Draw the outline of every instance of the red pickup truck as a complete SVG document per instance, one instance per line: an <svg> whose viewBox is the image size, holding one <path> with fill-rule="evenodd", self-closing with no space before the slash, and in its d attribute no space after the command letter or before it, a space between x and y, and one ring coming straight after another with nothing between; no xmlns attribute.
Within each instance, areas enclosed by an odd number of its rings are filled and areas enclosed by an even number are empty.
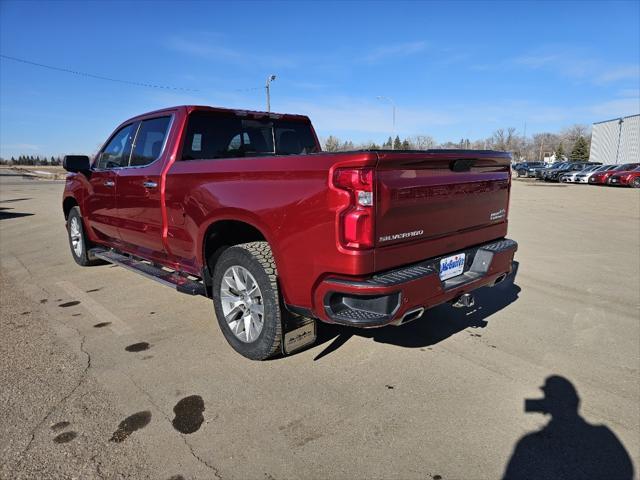
<svg viewBox="0 0 640 480"><path fill-rule="evenodd" d="M286 354L316 340L316 320L356 327L400 325L419 318L426 309L448 301L464 307L473 304L472 290L502 281L511 270L517 243L505 238L511 181L510 156L505 152L458 150L397 151L367 150L339 153L322 152L310 120L305 116L184 105L141 115L121 123L94 158L67 155L63 164L69 173L63 195L63 207L72 255L80 266L112 262L171 286L184 293L212 297L218 324L232 348L250 359L265 359L281 351Z"/></svg>

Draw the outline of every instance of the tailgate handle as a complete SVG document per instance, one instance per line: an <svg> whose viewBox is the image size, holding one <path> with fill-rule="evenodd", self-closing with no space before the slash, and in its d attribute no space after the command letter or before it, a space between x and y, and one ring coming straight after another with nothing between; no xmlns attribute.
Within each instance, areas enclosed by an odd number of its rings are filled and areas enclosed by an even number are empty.
<svg viewBox="0 0 640 480"><path fill-rule="evenodd" d="M450 162L450 169L455 172L462 172L469 171L476 161L476 159L460 159Z"/></svg>

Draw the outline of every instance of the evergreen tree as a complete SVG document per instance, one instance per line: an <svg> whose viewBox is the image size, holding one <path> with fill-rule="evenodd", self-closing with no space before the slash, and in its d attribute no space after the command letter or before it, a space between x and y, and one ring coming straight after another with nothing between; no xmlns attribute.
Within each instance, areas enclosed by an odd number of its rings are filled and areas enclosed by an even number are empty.
<svg viewBox="0 0 640 480"><path fill-rule="evenodd" d="M410 150L411 148L411 146L408 140L406 139L402 141L402 150Z"/></svg>
<svg viewBox="0 0 640 480"><path fill-rule="evenodd" d="M563 143L561 142L558 146L555 153L556 161L563 161L565 156L565 153L563 147Z"/></svg>
<svg viewBox="0 0 640 480"><path fill-rule="evenodd" d="M11 164L15 164L16 162L15 158L12 156L11 159Z"/></svg>
<svg viewBox="0 0 640 480"><path fill-rule="evenodd" d="M349 151L354 150L354 145L352 141L345 141L342 145L340 149L340 150L345 151Z"/></svg>
<svg viewBox="0 0 640 480"><path fill-rule="evenodd" d="M382 144L383 148L391 148L393 141L391 136L389 136L387 141L384 143Z"/></svg>
<svg viewBox="0 0 640 480"><path fill-rule="evenodd" d="M403 147L402 146L399 136L396 136L395 141L394 139L393 145L395 150L399 150Z"/></svg>
<svg viewBox="0 0 640 480"><path fill-rule="evenodd" d="M589 158L589 150L588 145L586 139L582 136L580 136L575 143L573 148L570 154L570 160L575 161L587 161Z"/></svg>
<svg viewBox="0 0 640 480"><path fill-rule="evenodd" d="M340 148L340 140L337 138L330 135L326 140L325 142L325 146L324 147L326 151L331 152L335 152L339 150Z"/></svg>

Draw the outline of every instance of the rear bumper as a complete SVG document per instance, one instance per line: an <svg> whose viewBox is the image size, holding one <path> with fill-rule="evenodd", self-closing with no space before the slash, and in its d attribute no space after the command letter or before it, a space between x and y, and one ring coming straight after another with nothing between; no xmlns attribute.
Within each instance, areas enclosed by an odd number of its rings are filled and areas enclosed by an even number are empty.
<svg viewBox="0 0 640 480"><path fill-rule="evenodd" d="M517 249L517 242L507 239L502 239L410 265L377 274L364 279L355 280L331 277L327 278L318 285L314 293L315 308L314 313L316 317L328 323L333 323L364 328L379 327L391 324L398 325L419 317L424 310L455 299L464 294L484 286L495 285L511 272L513 257ZM462 274L444 281L439 278L440 259L459 253L466 253L464 270Z"/></svg>

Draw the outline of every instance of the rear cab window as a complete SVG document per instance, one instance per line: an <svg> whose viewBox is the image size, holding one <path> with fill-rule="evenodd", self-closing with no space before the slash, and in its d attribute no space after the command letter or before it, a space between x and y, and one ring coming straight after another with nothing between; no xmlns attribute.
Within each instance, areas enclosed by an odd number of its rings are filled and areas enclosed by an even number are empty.
<svg viewBox="0 0 640 480"><path fill-rule="evenodd" d="M314 153L319 150L309 122L284 120L270 118L262 119L244 118L237 115L217 112L195 111L189 117L182 152L182 160L192 160L280 155L303 154Z"/></svg>

